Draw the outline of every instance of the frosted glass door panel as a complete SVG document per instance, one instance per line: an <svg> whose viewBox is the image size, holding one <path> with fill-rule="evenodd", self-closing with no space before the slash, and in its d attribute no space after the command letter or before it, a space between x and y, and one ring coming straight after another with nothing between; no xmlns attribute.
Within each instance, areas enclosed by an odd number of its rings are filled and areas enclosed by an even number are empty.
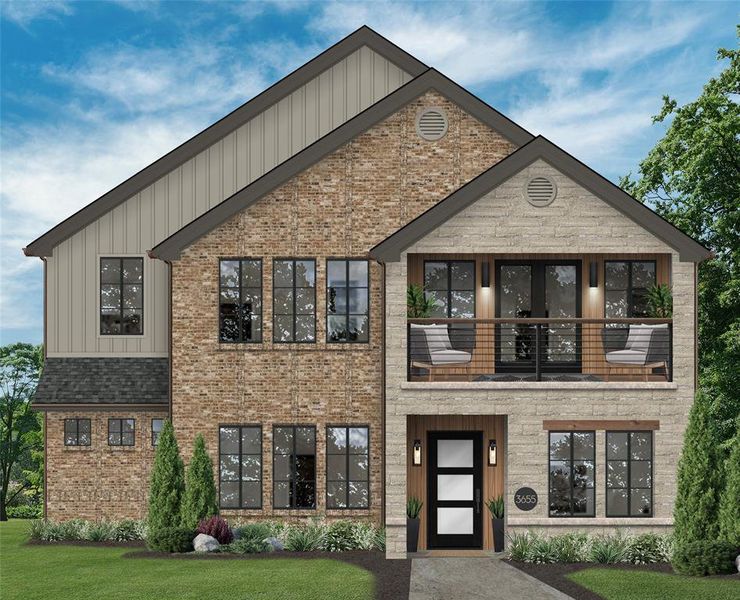
<svg viewBox="0 0 740 600"><path fill-rule="evenodd" d="M437 534L442 535L472 535L474 524L474 512L472 507L441 507L437 509Z"/></svg>
<svg viewBox="0 0 740 600"><path fill-rule="evenodd" d="M438 489L437 494L437 499L441 501L473 501L473 490L474 484L473 479L473 475L460 475L448 474L444 475L440 474L437 478Z"/></svg>
<svg viewBox="0 0 740 600"><path fill-rule="evenodd" d="M438 439L437 456L437 464L438 468L472 468L474 460L473 444L473 440L468 439L454 440L448 440Z"/></svg>

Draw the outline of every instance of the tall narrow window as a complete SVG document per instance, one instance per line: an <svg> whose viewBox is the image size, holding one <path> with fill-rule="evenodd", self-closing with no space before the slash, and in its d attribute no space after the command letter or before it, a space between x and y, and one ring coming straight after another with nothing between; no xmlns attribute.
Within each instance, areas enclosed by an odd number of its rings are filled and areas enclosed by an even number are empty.
<svg viewBox="0 0 740 600"><path fill-rule="evenodd" d="M554 517L588 517L595 516L595 432L549 432L549 516Z"/></svg>
<svg viewBox="0 0 740 600"><path fill-rule="evenodd" d="M151 419L151 430L152 446L158 446L159 440L163 426L164 420L162 419Z"/></svg>
<svg viewBox="0 0 740 600"><path fill-rule="evenodd" d="M652 490L652 431L630 432L619 432L609 431L606 435L606 517L651 517L653 513Z"/></svg>
<svg viewBox="0 0 740 600"><path fill-rule="evenodd" d="M315 342L315 318L316 305L315 282L315 261L311 259L282 259L273 261L273 340L280 343L299 342L297 343Z"/></svg>
<svg viewBox="0 0 740 600"><path fill-rule="evenodd" d="M64 420L64 442L65 446L91 446L91 419L80 419L74 418Z"/></svg>
<svg viewBox="0 0 740 600"><path fill-rule="evenodd" d="M219 337L221 342L249 343L262 341L262 259L221 259L220 264L220 290L219 313L220 320Z"/></svg>
<svg viewBox="0 0 740 600"><path fill-rule="evenodd" d="M108 420L108 444L111 446L133 446L135 443L135 419L128 419L112 418Z"/></svg>
<svg viewBox="0 0 740 600"><path fill-rule="evenodd" d="M143 279L143 258L137 257L131 258L108 257L100 259L100 335L143 335L143 302L144 298Z"/></svg>
<svg viewBox="0 0 740 600"><path fill-rule="evenodd" d="M622 318L639 318L648 316L647 292L656 282L656 261L631 261L605 261L605 317L617 319Z"/></svg>
<svg viewBox="0 0 740 600"><path fill-rule="evenodd" d="M316 507L316 449L315 426L279 426L273 428L273 443L274 447L273 466L273 508L306 509L312 509Z"/></svg>
<svg viewBox="0 0 740 600"><path fill-rule="evenodd" d="M368 341L369 329L369 294L368 261L364 260L327 260L327 342L345 342L352 343Z"/></svg>
<svg viewBox="0 0 740 600"><path fill-rule="evenodd" d="M262 508L262 443L261 426L256 425L248 426L224 426L219 429L219 461L220 507L225 508Z"/></svg>
<svg viewBox="0 0 740 600"><path fill-rule="evenodd" d="M331 509L350 508L369 508L369 427L343 427L327 427L327 477L326 506Z"/></svg>
<svg viewBox="0 0 740 600"><path fill-rule="evenodd" d="M426 297L435 300L435 307L431 315L432 317L447 318L475 318L475 261L424 261L424 287Z"/></svg>

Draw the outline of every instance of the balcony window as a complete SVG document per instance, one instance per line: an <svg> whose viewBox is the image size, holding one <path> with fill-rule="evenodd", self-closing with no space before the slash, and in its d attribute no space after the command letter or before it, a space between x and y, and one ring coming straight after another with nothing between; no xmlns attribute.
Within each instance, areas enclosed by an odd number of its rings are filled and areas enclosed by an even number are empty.
<svg viewBox="0 0 740 600"><path fill-rule="evenodd" d="M476 283L475 270L475 261L424 261L424 284L425 296L434 300L435 308L430 316L440 318L475 318L475 287Z"/></svg>
<svg viewBox="0 0 740 600"><path fill-rule="evenodd" d="M605 261L605 318L639 318L648 316L647 292L656 282L656 261L649 261L624 260L626 261Z"/></svg>

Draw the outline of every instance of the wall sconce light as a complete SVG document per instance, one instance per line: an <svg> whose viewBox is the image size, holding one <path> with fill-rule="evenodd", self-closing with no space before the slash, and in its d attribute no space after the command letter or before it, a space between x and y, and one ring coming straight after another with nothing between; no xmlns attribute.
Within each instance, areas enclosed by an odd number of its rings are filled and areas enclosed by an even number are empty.
<svg viewBox="0 0 740 600"><path fill-rule="evenodd" d="M482 288L490 288L490 265L488 261L482 262Z"/></svg>
<svg viewBox="0 0 740 600"><path fill-rule="evenodd" d="M497 466L497 448L495 439L489 440L488 455L488 466Z"/></svg>
<svg viewBox="0 0 740 600"><path fill-rule="evenodd" d="M421 441L417 439L413 443L413 466L421 466L422 462L422 452Z"/></svg>
<svg viewBox="0 0 740 600"><path fill-rule="evenodd" d="M590 263L589 278L589 284L590 288L598 288L598 263L594 261Z"/></svg>

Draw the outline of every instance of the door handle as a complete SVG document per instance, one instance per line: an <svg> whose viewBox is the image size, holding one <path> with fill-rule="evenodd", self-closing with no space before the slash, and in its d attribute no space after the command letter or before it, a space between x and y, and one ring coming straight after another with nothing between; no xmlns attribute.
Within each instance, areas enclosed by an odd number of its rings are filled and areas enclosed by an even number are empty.
<svg viewBox="0 0 740 600"><path fill-rule="evenodd" d="M480 489L475 489L475 496L476 514L480 514Z"/></svg>

